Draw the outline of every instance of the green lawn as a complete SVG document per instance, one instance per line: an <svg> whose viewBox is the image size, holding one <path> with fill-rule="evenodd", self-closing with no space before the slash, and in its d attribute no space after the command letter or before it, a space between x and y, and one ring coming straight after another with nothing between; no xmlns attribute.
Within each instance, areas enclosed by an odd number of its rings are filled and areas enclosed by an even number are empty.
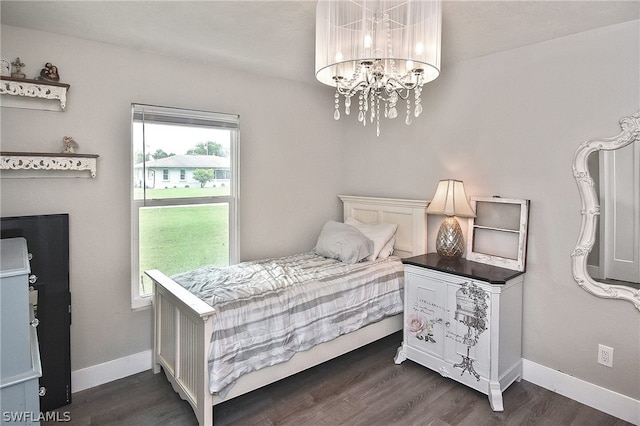
<svg viewBox="0 0 640 426"><path fill-rule="evenodd" d="M160 269L164 274L170 275L199 267L210 265L222 266L229 264L229 239L228 204L216 204L214 205L201 205L166 207L146 207L140 209L140 262L141 274L144 270L153 269ZM141 294L146 294L150 292L150 280L145 276ZM195 196L192 191L199 188L186 188L190 196ZM178 191L178 189L157 190L158 191ZM173 195L179 197L185 195Z"/></svg>

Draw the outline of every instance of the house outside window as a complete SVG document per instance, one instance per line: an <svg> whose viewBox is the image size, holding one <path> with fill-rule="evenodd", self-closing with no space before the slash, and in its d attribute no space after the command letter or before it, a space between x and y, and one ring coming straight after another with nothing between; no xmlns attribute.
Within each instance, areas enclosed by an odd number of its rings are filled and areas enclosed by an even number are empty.
<svg viewBox="0 0 640 426"><path fill-rule="evenodd" d="M149 305L152 292L151 280L144 274L145 270L158 269L168 275L206 266L223 266L239 262L238 234L239 118L235 115L206 112L137 104L132 104L132 306L136 308Z"/></svg>

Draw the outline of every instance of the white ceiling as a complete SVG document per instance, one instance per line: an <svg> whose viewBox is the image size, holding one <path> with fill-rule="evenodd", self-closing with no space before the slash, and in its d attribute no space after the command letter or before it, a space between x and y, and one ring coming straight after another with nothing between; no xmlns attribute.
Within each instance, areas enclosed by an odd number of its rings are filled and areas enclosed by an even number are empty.
<svg viewBox="0 0 640 426"><path fill-rule="evenodd" d="M291 1L83 1L17 1L1 0L0 5L1 24L55 33L209 63L254 70L261 73L309 82L314 80L315 20L315 0ZM511 49L571 34L640 18L640 0L612 1L608 0L564 1L499 0L495 1L474 0L468 1L445 0L443 5L442 70L450 63Z"/></svg>

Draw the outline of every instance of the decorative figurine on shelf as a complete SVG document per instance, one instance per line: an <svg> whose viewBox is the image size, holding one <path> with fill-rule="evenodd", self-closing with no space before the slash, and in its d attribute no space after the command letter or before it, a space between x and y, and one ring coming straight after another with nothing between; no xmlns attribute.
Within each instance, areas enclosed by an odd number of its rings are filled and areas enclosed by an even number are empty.
<svg viewBox="0 0 640 426"><path fill-rule="evenodd" d="M63 139L64 147L62 153L71 154L75 153L75 149L78 148L78 144L73 140L73 137L69 136L64 136Z"/></svg>
<svg viewBox="0 0 640 426"><path fill-rule="evenodd" d="M2 59L1 61L0 59L0 75L3 76L10 76L11 72L10 71L10 63L6 60Z"/></svg>
<svg viewBox="0 0 640 426"><path fill-rule="evenodd" d="M44 80L58 82L59 80L59 76L57 66L56 66L49 62L47 62L44 67L40 72L40 76L37 78L40 80Z"/></svg>
<svg viewBox="0 0 640 426"><path fill-rule="evenodd" d="M25 75L21 70L25 65L25 64L21 62L19 57L17 57L15 61L10 64L12 64L14 68L14 72L11 73L11 77L16 78L24 79Z"/></svg>

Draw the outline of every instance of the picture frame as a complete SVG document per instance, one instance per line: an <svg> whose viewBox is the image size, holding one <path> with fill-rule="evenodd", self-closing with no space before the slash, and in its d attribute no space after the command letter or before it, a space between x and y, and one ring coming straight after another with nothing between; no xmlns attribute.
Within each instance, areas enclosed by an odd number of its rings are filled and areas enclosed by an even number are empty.
<svg viewBox="0 0 640 426"><path fill-rule="evenodd" d="M468 228L467 245L467 260L524 272L526 268L526 257L528 233L528 222L530 201L523 199L513 199L497 197L471 197L471 205L476 213L476 217L472 219Z"/></svg>

